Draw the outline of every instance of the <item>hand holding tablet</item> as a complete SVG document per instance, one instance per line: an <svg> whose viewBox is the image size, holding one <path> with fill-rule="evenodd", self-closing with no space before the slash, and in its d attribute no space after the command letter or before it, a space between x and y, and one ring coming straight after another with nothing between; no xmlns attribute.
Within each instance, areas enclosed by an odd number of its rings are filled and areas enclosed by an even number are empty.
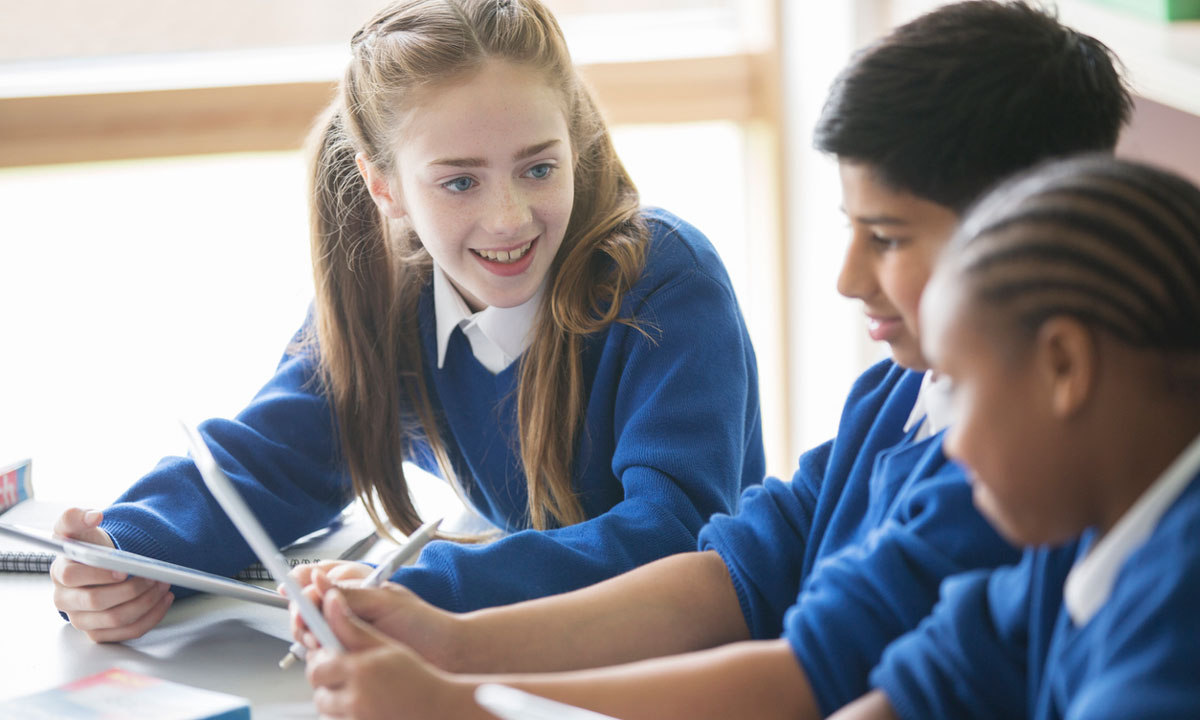
<svg viewBox="0 0 1200 720"><path fill-rule="evenodd" d="M35 542L68 558L90 566L122 572L204 592L227 596L282 608L287 608L288 600L277 592L247 583L121 550L61 537L42 529L0 521L0 530L24 539Z"/></svg>

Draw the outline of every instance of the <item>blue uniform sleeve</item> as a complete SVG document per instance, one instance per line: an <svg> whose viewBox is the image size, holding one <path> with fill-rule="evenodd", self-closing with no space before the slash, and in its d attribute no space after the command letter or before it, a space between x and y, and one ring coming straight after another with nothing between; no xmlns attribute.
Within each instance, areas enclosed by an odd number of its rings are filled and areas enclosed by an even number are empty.
<svg viewBox="0 0 1200 720"><path fill-rule="evenodd" d="M828 462L833 440L803 454L792 482L786 483L774 478L767 478L763 485L750 488L743 494L740 511L736 516L716 515L700 533L699 550L716 550L727 567L751 636L756 639L772 639L781 636L784 613L794 602L803 578L807 543L811 536L817 497L814 488L820 486Z"/></svg>
<svg viewBox="0 0 1200 720"><path fill-rule="evenodd" d="M215 460L228 475L279 547L330 523L353 496L347 478L337 462L338 453L330 409L317 387L315 352L297 349L284 356L273 377L235 419L208 420L198 428L212 449ZM206 488L192 460L181 457L168 457L119 497L106 511L102 526L121 549L220 574L232 575L254 561L253 553Z"/></svg>
<svg viewBox="0 0 1200 720"><path fill-rule="evenodd" d="M600 361L620 363L619 379L612 397L591 397L588 408L612 414L615 442L610 470L623 489L623 498L580 524L546 531L520 531L485 545L465 546L442 542L430 543L416 565L402 569L392 578L437 606L459 612L565 592L593 584L670 554L695 550L698 531L713 513L734 511L746 477L760 483L764 468L755 361L746 330L729 285L697 269L660 286L632 311L644 333L623 328L620 346L604 350L620 354Z"/></svg>
<svg viewBox="0 0 1200 720"><path fill-rule="evenodd" d="M926 478L919 469L897 495L889 514L859 542L823 559L813 568L795 604L784 617L784 633L805 672L822 711L827 715L866 692L868 675L889 643L918 625L937 603L939 585L949 576L978 568L990 568L1017 561L1018 551L998 535L973 506L969 484L957 464L944 461ZM934 467L941 459L941 442L932 442L920 467Z"/></svg>
<svg viewBox="0 0 1200 720"><path fill-rule="evenodd" d="M1088 628L1090 636L1097 639L1087 657L1090 671L1071 697L1064 716L1068 720L1116 720L1123 717L1156 720L1200 717L1200 590L1200 552L1196 544L1200 522L1193 520L1166 540L1159 540L1131 556L1116 580L1109 604L1093 621L1100 624L1094 629Z"/></svg>
<svg viewBox="0 0 1200 720"><path fill-rule="evenodd" d="M1020 564L991 571L981 570L946 580L942 600L933 612L918 628L891 645L871 677L871 684L884 693L901 720L925 720L963 718L1006 720L1028 716L1027 653L1034 573L1042 558L1028 550Z"/></svg>

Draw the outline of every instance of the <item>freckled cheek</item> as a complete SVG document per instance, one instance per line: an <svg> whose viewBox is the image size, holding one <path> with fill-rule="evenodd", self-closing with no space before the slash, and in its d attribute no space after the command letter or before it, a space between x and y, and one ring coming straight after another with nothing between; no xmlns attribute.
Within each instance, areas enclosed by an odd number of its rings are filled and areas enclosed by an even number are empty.
<svg viewBox="0 0 1200 720"><path fill-rule="evenodd" d="M565 231L570 219L572 210L572 195L569 191L565 193L560 193L554 197L546 198L545 202L540 204L538 213L547 229L552 231L561 238Z"/></svg>

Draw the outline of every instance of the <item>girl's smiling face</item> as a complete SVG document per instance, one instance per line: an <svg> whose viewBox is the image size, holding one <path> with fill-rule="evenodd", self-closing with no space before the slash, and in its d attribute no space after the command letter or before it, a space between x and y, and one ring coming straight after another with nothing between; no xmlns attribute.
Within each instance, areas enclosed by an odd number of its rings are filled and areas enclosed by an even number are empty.
<svg viewBox="0 0 1200 720"><path fill-rule="evenodd" d="M375 201L386 216L409 223L432 258L474 311L490 306L511 307L527 302L541 286L561 245L572 210L574 157L561 95L533 70L501 61L492 61L463 82L430 89L407 115L395 147L393 176L385 178L360 156L359 164Z"/></svg>
<svg viewBox="0 0 1200 720"><path fill-rule="evenodd" d="M956 228L959 216L951 209L908 193L888 188L877 179L869 166L842 160L839 165L843 196L843 209L851 224L851 238L837 283L841 295L862 301L872 339L889 343L895 362L910 369L924 370L927 364L921 353L917 324L919 300L938 254Z"/></svg>

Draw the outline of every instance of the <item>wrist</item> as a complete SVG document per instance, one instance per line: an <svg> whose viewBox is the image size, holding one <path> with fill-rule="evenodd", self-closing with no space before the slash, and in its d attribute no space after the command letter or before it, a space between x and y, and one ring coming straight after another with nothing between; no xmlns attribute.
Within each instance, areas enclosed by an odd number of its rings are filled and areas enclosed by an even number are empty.
<svg viewBox="0 0 1200 720"><path fill-rule="evenodd" d="M441 611L436 614L436 631L431 635L426 657L429 661L442 670L453 673L459 673L468 671L470 652L468 645L471 636L468 615Z"/></svg>
<svg viewBox="0 0 1200 720"><path fill-rule="evenodd" d="M439 717L461 720L494 720L494 716L482 709L475 701L475 690L479 682L445 673L440 673L435 698Z"/></svg>

